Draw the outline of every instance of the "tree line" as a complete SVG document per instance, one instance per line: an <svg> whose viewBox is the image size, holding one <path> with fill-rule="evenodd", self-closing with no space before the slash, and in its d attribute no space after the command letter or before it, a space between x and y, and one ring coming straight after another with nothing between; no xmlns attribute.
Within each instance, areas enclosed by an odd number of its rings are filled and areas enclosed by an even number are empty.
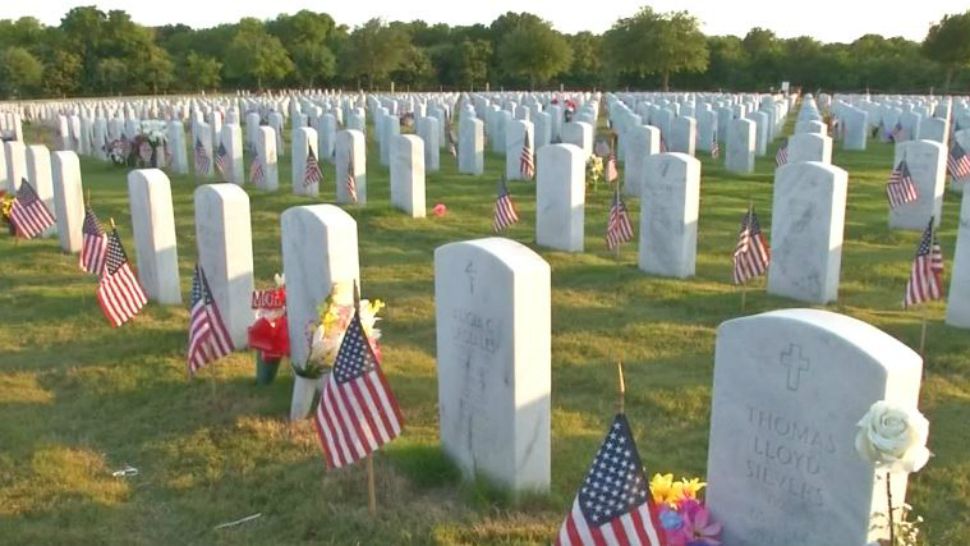
<svg viewBox="0 0 970 546"><path fill-rule="evenodd" d="M966 91L970 85L970 12L948 15L932 27L922 43L868 33L850 43L823 43L809 36L783 39L764 28L753 28L744 36L704 36L697 18L684 11L661 13L645 6L629 17L619 18L607 32L563 34L535 14L508 12L486 25L457 26L372 19L353 29L337 23L330 15L306 10L264 21L251 18L198 30L181 24L152 27L136 24L124 10L103 11L89 6L70 9L56 26L45 26L32 17L0 21L0 97L27 98L187 92L298 87L361 89L388 88L393 82L398 90L469 90L563 86L572 89L604 88L763 91L787 80L808 90L893 92Z"/></svg>

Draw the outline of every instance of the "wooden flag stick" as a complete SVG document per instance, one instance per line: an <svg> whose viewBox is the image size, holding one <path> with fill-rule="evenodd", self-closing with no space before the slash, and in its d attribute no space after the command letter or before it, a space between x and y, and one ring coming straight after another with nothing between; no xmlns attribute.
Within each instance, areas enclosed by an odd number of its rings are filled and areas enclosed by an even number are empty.
<svg viewBox="0 0 970 546"><path fill-rule="evenodd" d="M115 221L113 217L112 216L109 220L112 230L116 230L116 225Z"/></svg>
<svg viewBox="0 0 970 546"><path fill-rule="evenodd" d="M740 311L743 312L746 310L747 288L747 282L743 282L741 285L742 292L741 296L741 300ZM752 215L753 209L753 200L751 197L749 191L749 200L746 218L745 219L745 223L748 224L747 228L750 229L750 223ZM750 236L749 239L750 242Z"/></svg>
<svg viewBox="0 0 970 546"><path fill-rule="evenodd" d="M373 463L373 453L367 455L366 460L367 477L368 499L368 509L371 517L376 517L376 498L375 475ZM360 308L360 293L358 281L354 279L354 307L355 311L359 316Z"/></svg>
<svg viewBox="0 0 970 546"><path fill-rule="evenodd" d="M614 248L614 257L615 261L619 261L621 253L621 244L617 243ZM619 180L616 181L614 196L614 207L619 201Z"/></svg>
<svg viewBox="0 0 970 546"><path fill-rule="evenodd" d="M617 361L618 381L618 400L617 407L618 413L622 414L625 413L625 382L622 361Z"/></svg>
<svg viewBox="0 0 970 546"><path fill-rule="evenodd" d="M921 306L921 332L919 348L919 353L921 357L925 359L925 349L927 330L927 317L926 306L925 304Z"/></svg>

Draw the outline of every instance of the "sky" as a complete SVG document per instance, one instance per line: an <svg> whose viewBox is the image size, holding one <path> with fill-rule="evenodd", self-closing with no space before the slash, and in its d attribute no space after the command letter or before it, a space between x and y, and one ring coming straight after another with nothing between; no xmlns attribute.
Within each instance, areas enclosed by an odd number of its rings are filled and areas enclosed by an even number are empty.
<svg viewBox="0 0 970 546"><path fill-rule="evenodd" d="M261 0L0 0L0 18L36 17L47 25L56 25L70 8L81 5L96 5L101 10L124 9L139 23L148 26L181 23L198 28L236 21L245 16L267 19L305 9L327 12L338 22L352 27L374 17L406 21L421 19L431 23L443 22L452 25L487 24L506 11L528 11L552 22L559 31L571 33L587 30L599 33L608 29L618 18L632 15L644 2L634 0ZM702 21L702 31L712 35L732 34L742 36L754 26L765 27L784 38L807 35L824 42L848 42L868 33L922 40L931 24L947 13L960 13L970 7L966 0L920 0L903 8L904 3L890 0L819 0L797 1L737 0L655 0L648 3L657 11L687 10Z"/></svg>

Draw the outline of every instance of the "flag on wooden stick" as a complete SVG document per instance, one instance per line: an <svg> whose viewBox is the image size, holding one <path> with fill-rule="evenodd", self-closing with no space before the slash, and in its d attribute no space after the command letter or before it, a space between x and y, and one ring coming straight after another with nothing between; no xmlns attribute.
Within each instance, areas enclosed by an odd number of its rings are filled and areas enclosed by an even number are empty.
<svg viewBox="0 0 970 546"><path fill-rule="evenodd" d="M9 218L18 236L27 239L31 239L40 235L55 223L54 217L44 203L38 196L33 187L26 179L22 179L20 187L16 193L10 208Z"/></svg>
<svg viewBox="0 0 970 546"><path fill-rule="evenodd" d="M314 424L329 468L339 468L361 460L401 434L403 423L403 416L363 328L357 310L346 331L337 355L333 370L325 382L317 409L314 415Z"/></svg>
<svg viewBox="0 0 970 546"><path fill-rule="evenodd" d="M750 279L763 275L767 270L770 263L771 255L769 244L760 228L760 224L753 207L750 207L742 219L739 237L733 257L733 278L735 284L743 284Z"/></svg>
<svg viewBox="0 0 970 546"><path fill-rule="evenodd" d="M192 375L206 365L232 353L234 349L234 344L211 292L204 271L201 266L197 264L195 269L191 299L187 366Z"/></svg>
<svg viewBox="0 0 970 546"><path fill-rule="evenodd" d="M631 429L625 415L619 412L614 418L606 437L598 451L557 537L556 546L595 546L612 545L667 546L667 540L659 519L659 513L653 502L646 475Z"/></svg>
<svg viewBox="0 0 970 546"><path fill-rule="evenodd" d="M228 153L223 143L220 143L215 156L215 167L218 174L227 179L227 169Z"/></svg>
<svg viewBox="0 0 970 546"><path fill-rule="evenodd" d="M261 185L265 180L265 174L262 162L259 156L255 151L250 166L250 182L255 185Z"/></svg>
<svg viewBox="0 0 970 546"><path fill-rule="evenodd" d="M131 268L117 231L113 228L112 233L108 235L105 265L97 291L97 299L105 315L113 327L118 327L134 317L147 303L147 296Z"/></svg>
<svg viewBox="0 0 970 546"><path fill-rule="evenodd" d="M308 148L303 177L303 184L305 188L310 186L315 183L320 183L323 178L323 174L320 168L319 163L312 148L308 146Z"/></svg>
<svg viewBox="0 0 970 546"><path fill-rule="evenodd" d="M107 241L108 237L90 206L86 207L84 222L82 226L82 246L79 259L80 270L96 275L101 276L104 267L107 248Z"/></svg>
<svg viewBox="0 0 970 546"><path fill-rule="evenodd" d="M890 207L894 209L903 204L913 202L918 199L918 189L912 177L906 161L902 160L892 171L888 182L886 188L887 195Z"/></svg>
<svg viewBox="0 0 970 546"><path fill-rule="evenodd" d="M928 225L922 236L916 255L911 266L911 273L906 288L904 300L904 306L906 307L933 300L943 299L943 280L944 264L941 247L937 238L934 227L934 218L931 217Z"/></svg>
<svg viewBox="0 0 970 546"><path fill-rule="evenodd" d="M954 178L963 178L970 177L970 157L962 146L954 139L953 144L950 149L948 156L948 160L947 164L950 175Z"/></svg>
<svg viewBox="0 0 970 546"><path fill-rule="evenodd" d="M623 243L631 241L634 237L634 233L628 210L619 194L619 189L617 188L614 193L614 197L609 214L606 236L607 249L613 250Z"/></svg>
<svg viewBox="0 0 970 546"><path fill-rule="evenodd" d="M354 172L355 164L354 159L353 142L350 143L348 154L348 158L346 168L345 187L350 200L356 204L358 201L358 193L356 177Z"/></svg>
<svg viewBox="0 0 970 546"><path fill-rule="evenodd" d="M493 231L500 232L517 223L519 219L507 187L504 175L500 181L499 188L498 197L496 201L493 222Z"/></svg>
<svg viewBox="0 0 970 546"><path fill-rule="evenodd" d="M527 180L531 180L535 175L535 165L533 151L530 141L529 133L527 130L523 132L523 144L520 156L520 173L521 177Z"/></svg>
<svg viewBox="0 0 970 546"><path fill-rule="evenodd" d="M784 138L781 143L776 153L776 165L779 167L784 165L788 163L789 159L789 152L788 148L789 142L788 138Z"/></svg>
<svg viewBox="0 0 970 546"><path fill-rule="evenodd" d="M194 155L195 169L196 173L204 176L208 176L211 167L209 158L205 147L202 143L200 139L197 138L194 148Z"/></svg>

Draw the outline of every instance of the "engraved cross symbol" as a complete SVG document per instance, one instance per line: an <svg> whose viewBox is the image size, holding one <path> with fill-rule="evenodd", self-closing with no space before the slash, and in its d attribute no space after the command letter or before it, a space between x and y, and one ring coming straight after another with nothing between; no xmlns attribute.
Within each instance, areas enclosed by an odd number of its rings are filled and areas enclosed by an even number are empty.
<svg viewBox="0 0 970 546"><path fill-rule="evenodd" d="M475 275L477 272L474 266L473 262L469 261L466 266L465 271L466 275L468 276L469 288L471 294L474 294L475 286Z"/></svg>
<svg viewBox="0 0 970 546"><path fill-rule="evenodd" d="M788 368L787 381L787 388L791 391L798 391L800 384L800 376L802 371L807 371L810 366L809 360L803 357L800 345L790 344L788 349L781 354L780 358L781 364Z"/></svg>

